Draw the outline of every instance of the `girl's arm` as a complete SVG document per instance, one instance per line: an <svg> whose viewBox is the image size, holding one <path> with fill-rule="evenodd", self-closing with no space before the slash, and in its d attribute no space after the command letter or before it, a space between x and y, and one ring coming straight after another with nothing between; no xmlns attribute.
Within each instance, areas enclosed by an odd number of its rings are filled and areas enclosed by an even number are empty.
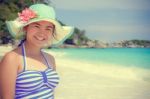
<svg viewBox="0 0 150 99"><path fill-rule="evenodd" d="M3 58L0 63L0 93L1 91L0 95L2 99L14 99L15 95L15 87L17 72L18 65L18 61L16 53L12 52L10 52L6 54Z"/></svg>

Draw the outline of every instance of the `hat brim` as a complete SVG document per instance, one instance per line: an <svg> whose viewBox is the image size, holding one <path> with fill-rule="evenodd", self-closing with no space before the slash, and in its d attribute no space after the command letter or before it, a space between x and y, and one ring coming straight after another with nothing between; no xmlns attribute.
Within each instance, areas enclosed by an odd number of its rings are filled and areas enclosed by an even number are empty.
<svg viewBox="0 0 150 99"><path fill-rule="evenodd" d="M53 23L55 26L56 37L52 39L52 45L50 46L58 46L64 42L67 38L71 36L74 30L74 27L70 26L61 26L60 23L54 20L46 18L39 18L37 19L33 19L26 23L22 23L17 20L17 19L13 21L6 21L6 24L11 35L16 39L20 39L24 37L25 33L23 31L23 27L28 25L34 22L43 21L47 21Z"/></svg>

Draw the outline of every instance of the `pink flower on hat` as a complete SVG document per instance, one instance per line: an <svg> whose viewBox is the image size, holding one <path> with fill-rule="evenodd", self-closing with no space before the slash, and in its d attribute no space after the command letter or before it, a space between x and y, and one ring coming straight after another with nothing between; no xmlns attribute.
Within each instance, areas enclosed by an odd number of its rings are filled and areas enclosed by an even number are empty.
<svg viewBox="0 0 150 99"><path fill-rule="evenodd" d="M36 17L37 16L35 12L32 10L28 8L26 8L20 13L18 13L18 15L21 21L26 22L27 22L31 19Z"/></svg>

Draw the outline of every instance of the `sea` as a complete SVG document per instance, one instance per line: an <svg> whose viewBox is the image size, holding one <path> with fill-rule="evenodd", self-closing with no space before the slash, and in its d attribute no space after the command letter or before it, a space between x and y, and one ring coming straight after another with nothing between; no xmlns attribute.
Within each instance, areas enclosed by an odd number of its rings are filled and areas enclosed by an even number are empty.
<svg viewBox="0 0 150 99"><path fill-rule="evenodd" d="M85 61L83 62L98 64L103 63L112 64L117 66L134 67L142 68L146 69L150 69L150 48L68 48L64 49L58 48L54 48L56 49L48 49L47 51L51 50L49 51L56 53L58 57L68 59L66 58L71 59L75 61L81 61L79 62Z"/></svg>

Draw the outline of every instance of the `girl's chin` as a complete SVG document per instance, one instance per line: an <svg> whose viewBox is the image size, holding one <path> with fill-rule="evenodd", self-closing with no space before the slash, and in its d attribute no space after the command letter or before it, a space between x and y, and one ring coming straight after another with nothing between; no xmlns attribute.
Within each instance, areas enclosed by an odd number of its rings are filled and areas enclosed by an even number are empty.
<svg viewBox="0 0 150 99"><path fill-rule="evenodd" d="M40 48L46 48L50 46L52 44L50 44L46 42L37 42L39 43L35 42L34 41L34 45Z"/></svg>

